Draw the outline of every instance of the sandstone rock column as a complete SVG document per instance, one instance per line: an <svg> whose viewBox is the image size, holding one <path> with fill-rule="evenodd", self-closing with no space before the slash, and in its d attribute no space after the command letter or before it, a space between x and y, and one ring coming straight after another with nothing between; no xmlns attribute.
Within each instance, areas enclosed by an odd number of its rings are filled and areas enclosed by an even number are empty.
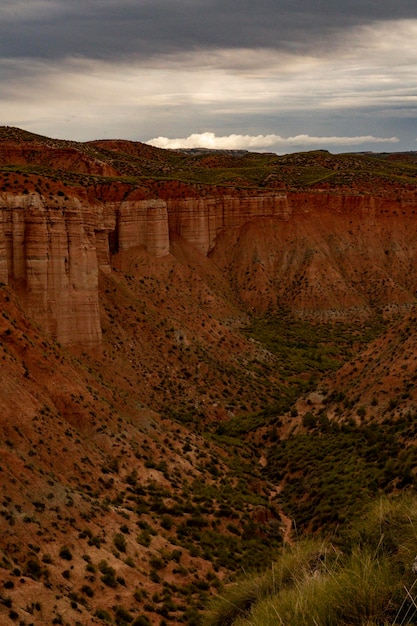
<svg viewBox="0 0 417 626"><path fill-rule="evenodd" d="M5 232L4 220L6 212L0 208L0 283L8 284L8 267L7 250L7 246Z"/></svg>
<svg viewBox="0 0 417 626"><path fill-rule="evenodd" d="M23 287L26 279L25 254L24 240L25 220L25 211L21 208L13 208L11 214L11 235L13 243L11 254L11 263L10 265L13 278L19 287Z"/></svg>
<svg viewBox="0 0 417 626"><path fill-rule="evenodd" d="M27 280L26 286L25 304L33 318L48 332L56 337L56 323L52 320L48 310L48 302L51 296L49 292L50 286L49 269L49 265L55 262L55 258L50 258L50 241L47 227L45 210L33 208L26 210L25 245Z"/></svg>
<svg viewBox="0 0 417 626"><path fill-rule="evenodd" d="M149 202L147 209L147 247L149 254L150 254L156 257L164 256L169 253L169 235L167 209L165 202L158 200L154 200Z"/></svg>
<svg viewBox="0 0 417 626"><path fill-rule="evenodd" d="M166 204L163 200L157 199L150 200L128 201L121 203L119 209L117 241L119 250L127 250L136 246L144 246L148 249L149 253L155 256L162 256L169 253L169 236L167 210Z"/></svg>
<svg viewBox="0 0 417 626"><path fill-rule="evenodd" d="M193 197L169 200L167 201L168 209L169 229L171 233L181 236L198 249L202 254L206 255L210 248L211 243L215 236L217 231L219 218L218 213L219 199L215 197L194 198ZM220 223L223 217L220 214Z"/></svg>
<svg viewBox="0 0 417 626"><path fill-rule="evenodd" d="M64 260L65 278L68 282L69 309L57 311L58 328L57 333L66 344L97 345L101 343L101 330L99 310L98 277L98 261L96 251L94 215L86 211L82 211L80 206L66 207L66 221L68 248L68 257ZM67 296L64 290L57 289L63 297L58 304L66 306Z"/></svg>
<svg viewBox="0 0 417 626"><path fill-rule="evenodd" d="M99 228L95 206L85 205L75 198L63 200L60 205L46 206L43 197L36 194L22 196L12 195L0 199L3 217L0 239L0 268L5 271L4 254L1 250L2 239L6 243L8 280L16 287L24 306L37 323L64 345L80 345L87 349L96 348L100 345L101 339L98 293L98 264L94 231Z"/></svg>

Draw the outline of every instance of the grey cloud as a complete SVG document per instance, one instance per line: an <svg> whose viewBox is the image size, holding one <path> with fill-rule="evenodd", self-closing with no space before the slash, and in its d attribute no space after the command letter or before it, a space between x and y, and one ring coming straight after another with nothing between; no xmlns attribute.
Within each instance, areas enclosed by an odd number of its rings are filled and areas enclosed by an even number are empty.
<svg viewBox="0 0 417 626"><path fill-rule="evenodd" d="M51 136L81 139L123 137L144 140L150 137L184 137L209 130L217 137L273 135L308 139L318 143L336 138L366 138L363 149L374 149L373 138L399 137L401 149L415 149L416 103L417 93L415 81L417 22L394 22L417 17L417 0L177 0L0 0L0 116L2 122Z"/></svg>
<svg viewBox="0 0 417 626"><path fill-rule="evenodd" d="M174 0L35 0L31 2L0 0L0 54L3 58L28 57L56 59L74 56L104 59L153 56L200 49L269 47L290 51L324 50L346 36L349 29L378 20L417 18L417 3L413 0L335 0L238 0Z"/></svg>

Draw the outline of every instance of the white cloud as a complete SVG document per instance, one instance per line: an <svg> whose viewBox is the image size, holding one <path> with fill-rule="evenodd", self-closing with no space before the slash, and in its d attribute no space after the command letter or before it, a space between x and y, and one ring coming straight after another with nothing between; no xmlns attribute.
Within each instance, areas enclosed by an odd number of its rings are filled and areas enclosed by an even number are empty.
<svg viewBox="0 0 417 626"><path fill-rule="evenodd" d="M147 143L156 147L173 149L190 148L233 149L260 149L276 147L308 146L312 147L335 146L355 146L372 143L396 143L400 140L396 137L353 136L349 137L340 136L324 137L316 137L303 134L286 138L275 134L253 136L232 134L228 136L217 136L212 132L207 131L199 134L193 134L185 138L170 139L166 137L159 137L148 140Z"/></svg>

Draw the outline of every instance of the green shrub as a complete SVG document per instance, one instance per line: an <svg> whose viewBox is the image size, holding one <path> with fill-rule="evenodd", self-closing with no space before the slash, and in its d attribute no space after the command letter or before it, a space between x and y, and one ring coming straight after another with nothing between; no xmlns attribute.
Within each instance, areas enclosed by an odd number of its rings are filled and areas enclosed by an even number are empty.
<svg viewBox="0 0 417 626"><path fill-rule="evenodd" d="M114 536L113 541L114 544L117 550L124 553L126 552L127 544L126 539L123 534L119 533Z"/></svg>
<svg viewBox="0 0 417 626"><path fill-rule="evenodd" d="M62 547L60 550L59 555L61 558L69 561L73 559L72 554L70 550L67 546L62 546Z"/></svg>
<svg viewBox="0 0 417 626"><path fill-rule="evenodd" d="M132 626L151 626L151 623L148 617L144 615L143 615L136 617L134 621Z"/></svg>
<svg viewBox="0 0 417 626"><path fill-rule="evenodd" d="M109 565L105 559L98 564L99 571L102 573L101 581L108 586L113 588L117 587L118 582L117 582L115 569Z"/></svg>
<svg viewBox="0 0 417 626"><path fill-rule="evenodd" d="M108 623L112 623L113 621L111 616L109 612L103 609L97 609L95 613L95 616L99 619Z"/></svg>
<svg viewBox="0 0 417 626"><path fill-rule="evenodd" d="M43 571L41 564L37 558L33 557L27 560L25 567L25 574L34 578L37 579L42 575Z"/></svg>
<svg viewBox="0 0 417 626"><path fill-rule="evenodd" d="M88 585L83 585L80 591L89 597L93 597L94 596L94 592L92 588Z"/></svg>
<svg viewBox="0 0 417 626"><path fill-rule="evenodd" d="M117 624L123 626L127 623L129 624L133 622L134 618L128 611L121 606L117 606L115 610L116 625Z"/></svg>

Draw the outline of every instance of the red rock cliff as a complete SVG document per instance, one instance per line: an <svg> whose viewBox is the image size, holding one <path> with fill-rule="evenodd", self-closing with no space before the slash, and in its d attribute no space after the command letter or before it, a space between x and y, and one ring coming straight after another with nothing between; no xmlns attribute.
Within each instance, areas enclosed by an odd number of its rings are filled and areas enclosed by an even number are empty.
<svg viewBox="0 0 417 626"><path fill-rule="evenodd" d="M417 196L413 193L381 196L310 192L311 193L288 193L289 220L282 222L267 218L249 221L242 227L221 232L211 253L213 260L228 273L241 299L254 310L271 310L282 304L302 314L343 317L347 315L366 315L373 307L406 306L416 303L417 279Z"/></svg>
<svg viewBox="0 0 417 626"><path fill-rule="evenodd" d="M106 228L102 207L83 204L79 199L73 198L49 204L39 195L3 195L0 200L1 214L0 230L1 254L0 264L2 281L13 285L22 298L31 316L47 331L65 345L78 344L88 347L100 344L101 332L99 319L98 278L99 258L96 237L96 233Z"/></svg>
<svg viewBox="0 0 417 626"><path fill-rule="evenodd" d="M215 238L223 229L234 228L243 224L252 219L263 217L272 217L278 220L288 219L290 215L286 194L282 193L248 196L229 196L225 195L217 197L190 198L167 200L170 232L181 236L194 245L202 254L207 254L214 244Z"/></svg>
<svg viewBox="0 0 417 626"><path fill-rule="evenodd" d="M107 201L103 195L79 188L67 188L68 197L61 193L48 198L38 193L15 194L3 193L0 198L0 281L14 285L33 318L64 345L99 346L101 337L99 310L98 271L111 272L111 254L137 247L146 248L150 256L159 257L169 254L170 236L179 235L229 273L243 300L256 309L270 308L283 303L297 310L309 311L366 308L376 302L410 303L414 300L417 283L415 274L417 247L415 228L417 201L413 192L402 197L340 194L324 192L252 195L225 195L166 199L134 199L128 194L118 200Z"/></svg>

